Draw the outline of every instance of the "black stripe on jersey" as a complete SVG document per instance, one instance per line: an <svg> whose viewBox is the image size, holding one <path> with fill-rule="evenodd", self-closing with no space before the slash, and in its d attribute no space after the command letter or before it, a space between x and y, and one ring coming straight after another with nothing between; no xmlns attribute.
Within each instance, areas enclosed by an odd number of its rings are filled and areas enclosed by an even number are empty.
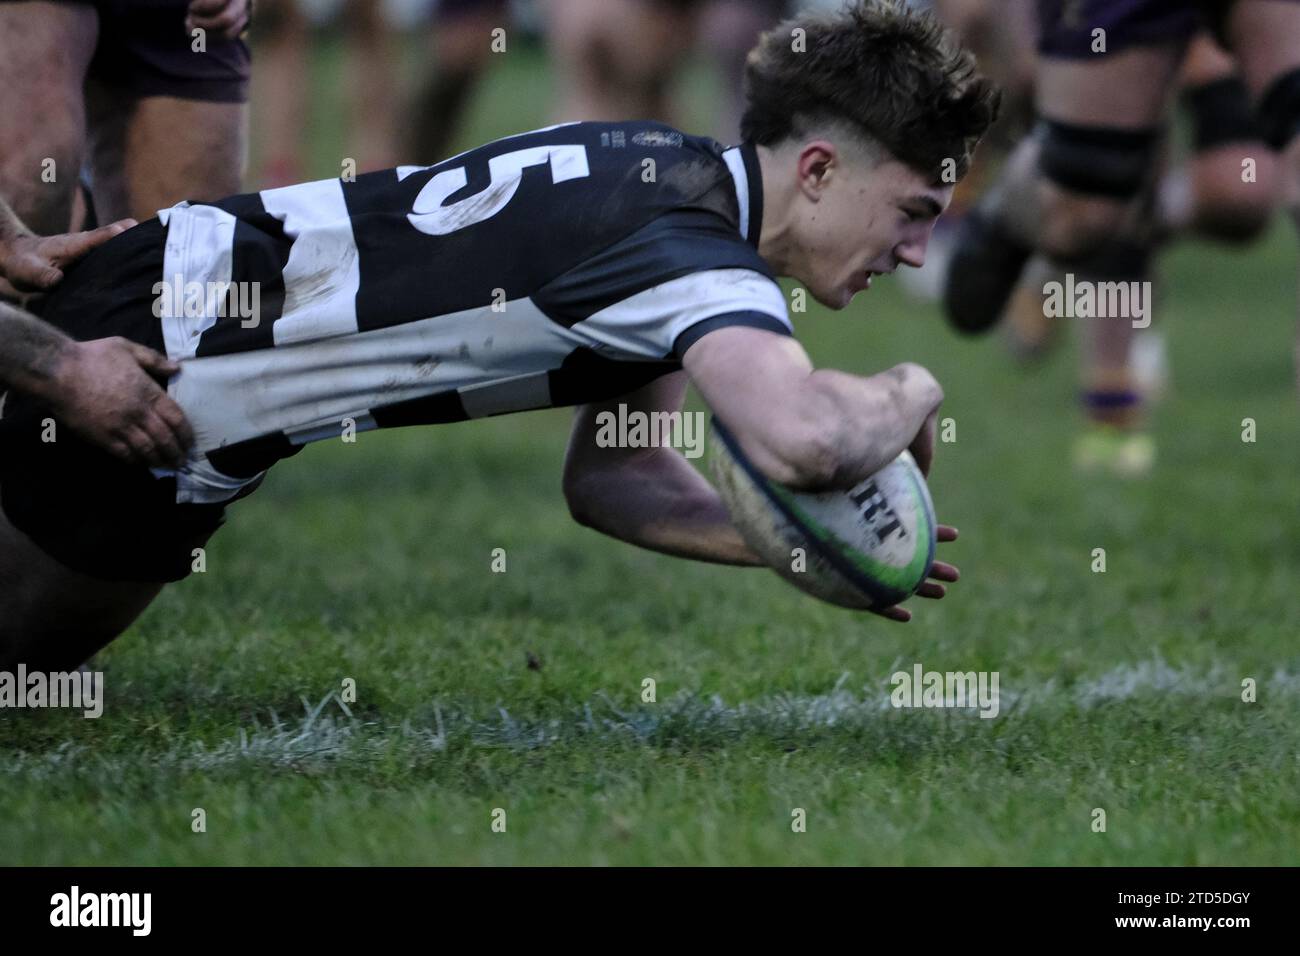
<svg viewBox="0 0 1300 956"><path fill-rule="evenodd" d="M286 294L283 273L293 242L285 235L283 222L266 211L259 193L231 197L213 204L236 217L232 253L231 283L258 283L259 305L257 326L247 328L243 326L244 319L232 310L228 292L223 315L201 337L196 355L201 357L274 347L273 325L282 315Z"/></svg>
<svg viewBox="0 0 1300 956"><path fill-rule="evenodd" d="M371 409L371 415L377 427L381 428L428 424L441 424L467 420L469 416L457 390L454 389Z"/></svg>
<svg viewBox="0 0 1300 956"><path fill-rule="evenodd" d="M278 461L296 454L303 446L293 445L285 434L277 432L233 444L209 451L206 456L211 466L226 476L239 479L254 477Z"/></svg>
<svg viewBox="0 0 1300 956"><path fill-rule="evenodd" d="M786 325L770 314L754 311L740 311L717 316L704 320L689 327L679 334L674 343L674 355L680 360L689 348L705 335L724 327L741 326L761 329L789 336L793 334Z"/></svg>
<svg viewBox="0 0 1300 956"><path fill-rule="evenodd" d="M719 215L698 209L677 209L660 216L632 234L611 245L538 290L532 297L535 304L555 322L569 327L640 292L678 277L701 271L732 268L747 269L772 278L769 266L732 226Z"/></svg>
<svg viewBox="0 0 1300 956"><path fill-rule="evenodd" d="M266 210L260 193L248 193L228 197L215 203L209 203L204 205L213 205L225 211L270 237L288 245L293 241L284 234L284 223Z"/></svg>
<svg viewBox="0 0 1300 956"><path fill-rule="evenodd" d="M268 469L278 461L298 453L305 445L295 444L284 432L276 432L209 451L206 456L212 467L230 478L251 478ZM469 417L457 391L449 390L420 398L375 408L370 414L377 427L383 428L413 425L442 424L467 420Z"/></svg>
<svg viewBox="0 0 1300 956"><path fill-rule="evenodd" d="M604 400L631 392L658 377L679 370L681 365L674 361L625 361L608 358L586 347L579 347L565 357L560 367L546 372L550 403L546 407L560 407ZM372 409L371 416L379 428L449 423L468 420L470 416L457 389ZM529 410L521 408L507 411L500 414Z"/></svg>
<svg viewBox="0 0 1300 956"><path fill-rule="evenodd" d="M680 370L680 364L674 361L624 361L608 358L586 347L579 347L567 356L560 367L547 373L553 406L557 407L603 401L627 394L666 374Z"/></svg>

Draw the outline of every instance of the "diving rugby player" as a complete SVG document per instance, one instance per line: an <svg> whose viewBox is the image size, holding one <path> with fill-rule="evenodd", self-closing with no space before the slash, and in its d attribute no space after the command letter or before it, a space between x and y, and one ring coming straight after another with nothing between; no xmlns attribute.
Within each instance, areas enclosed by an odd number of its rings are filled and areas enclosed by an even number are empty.
<svg viewBox="0 0 1300 956"><path fill-rule="evenodd" d="M680 454L597 447L597 415L621 402L645 412L679 409L688 377L758 468L774 480L805 489L851 487L909 448L928 469L941 388L925 369L908 363L867 378L814 367L794 336L777 276L794 276L821 304L841 310L878 275L922 263L933 224L951 199L952 183L996 113L997 93L933 19L880 0L784 23L764 36L748 60L742 145L731 148L652 122L567 124L503 139L439 163L268 190L211 203L182 203L108 241L71 268L46 304L45 317L77 340L117 335L162 352L181 369L167 383L196 434L186 462L173 470L128 464L62 431L49 442L49 412L29 397L13 396L0 427L0 665L73 666L125 629L166 584L183 578L232 501L253 492L269 468L311 442L360 429L443 423L562 405L579 405L565 466L564 493L579 522L642 547L699 560L756 565L717 495ZM250 286L259 290L254 314L227 305ZM932 576L955 581L956 569L938 562ZM215 290L199 308L186 289ZM921 594L942 597L943 585L928 581Z"/></svg>

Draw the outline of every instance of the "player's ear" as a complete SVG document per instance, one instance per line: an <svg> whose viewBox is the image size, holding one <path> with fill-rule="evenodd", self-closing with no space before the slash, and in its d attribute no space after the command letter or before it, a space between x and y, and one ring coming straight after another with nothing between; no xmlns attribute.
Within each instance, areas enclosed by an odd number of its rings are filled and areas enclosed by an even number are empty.
<svg viewBox="0 0 1300 956"><path fill-rule="evenodd" d="M818 139L804 144L798 156L798 173L800 189L809 200L818 202L839 165L840 159L837 147L829 141Z"/></svg>

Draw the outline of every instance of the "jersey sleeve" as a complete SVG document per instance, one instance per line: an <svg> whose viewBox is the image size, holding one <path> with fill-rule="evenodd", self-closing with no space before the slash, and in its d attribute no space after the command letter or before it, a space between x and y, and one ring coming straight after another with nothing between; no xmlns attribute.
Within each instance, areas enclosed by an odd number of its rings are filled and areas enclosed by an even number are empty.
<svg viewBox="0 0 1300 956"><path fill-rule="evenodd" d="M573 330L598 344L637 356L679 359L700 336L723 327L737 325L759 328L787 335L792 333L782 292L773 280L750 270L735 268L698 271L663 282L600 310L572 326Z"/></svg>
<svg viewBox="0 0 1300 956"><path fill-rule="evenodd" d="M600 352L629 359L678 359L701 336L723 327L738 325L764 329L780 334L793 334L783 293L763 261L746 241L709 214L685 210L660 218L542 289L533 299L549 317L590 342Z"/></svg>

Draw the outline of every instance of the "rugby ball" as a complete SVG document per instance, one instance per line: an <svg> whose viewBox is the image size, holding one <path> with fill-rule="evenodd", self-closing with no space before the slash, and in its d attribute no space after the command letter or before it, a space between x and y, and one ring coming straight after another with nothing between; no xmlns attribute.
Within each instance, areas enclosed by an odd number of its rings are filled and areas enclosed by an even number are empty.
<svg viewBox="0 0 1300 956"><path fill-rule="evenodd" d="M796 491L766 478L749 462L731 433L714 417L709 442L711 472L733 522L749 546L780 575L801 590L827 602L848 608L878 610L906 601L925 581L934 562L937 528L933 505L925 479L910 453L904 451L896 460L848 491L813 493Z"/></svg>

